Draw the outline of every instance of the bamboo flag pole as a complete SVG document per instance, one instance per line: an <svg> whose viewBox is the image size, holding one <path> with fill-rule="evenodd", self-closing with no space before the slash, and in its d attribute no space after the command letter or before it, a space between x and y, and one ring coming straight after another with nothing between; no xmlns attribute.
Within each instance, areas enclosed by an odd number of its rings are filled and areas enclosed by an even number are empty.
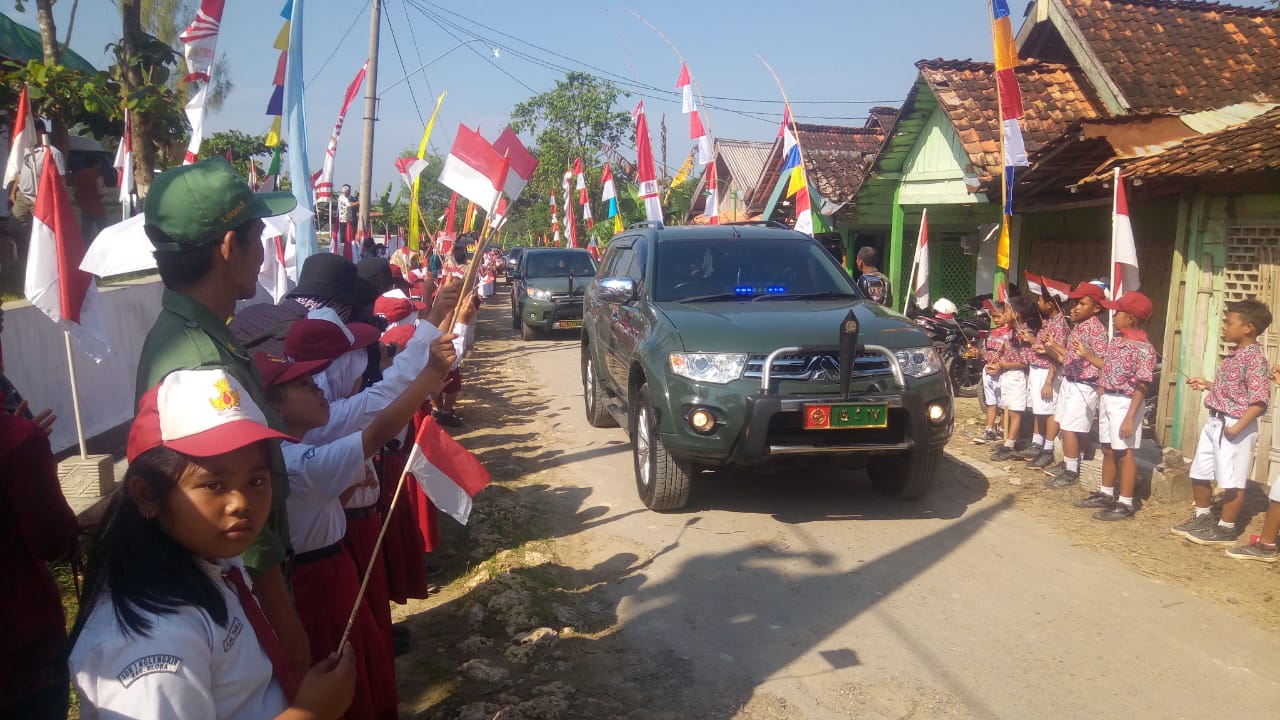
<svg viewBox="0 0 1280 720"><path fill-rule="evenodd" d="M773 78L783 98L787 116L790 120L791 130L795 138L796 145L799 156L801 169L805 171L805 178L806 184L804 191L808 193L807 170L804 170L805 166L805 155L798 130L798 126L795 119L795 114L790 111L790 106L789 99L783 86L777 74L769 63L759 54L756 54L757 58L763 63ZM811 218L814 211L810 207Z"/></svg>
<svg viewBox="0 0 1280 720"><path fill-rule="evenodd" d="M492 226L491 218L503 193L499 192L485 220L477 246L463 280L463 285L458 301L450 315L446 317L445 326L451 328L454 322L460 315L464 303L470 301L470 296L474 291L480 263L476 261L482 257L490 240ZM401 497L406 478L409 473L407 464L406 469L402 471L370 557L376 559L380 550L391 519ZM347 623L337 647L342 648L348 639L364 597L374 564L372 559L365 572Z"/></svg>
<svg viewBox="0 0 1280 720"><path fill-rule="evenodd" d="M1000 232L997 238L996 267L993 276L993 294L998 297L1000 287L1007 282L1007 268L1000 266L1000 248L1003 244L1007 253L1011 250L1006 243L1009 232L1009 217L1006 213L1006 207L1009 203L1008 173L1006 164L1007 154L1003 124L1003 101L996 75L993 72L992 79L997 100L997 131L1000 143L1001 183L1000 212L1001 221ZM992 28L993 52L993 68L998 68L1000 48L997 46L994 24ZM993 22L995 16L991 0L987 1L989 22ZM1011 264L1006 255L1005 262ZM1016 83L1016 67L1014 73Z"/></svg>
<svg viewBox="0 0 1280 720"><path fill-rule="evenodd" d="M64 330L64 336L70 383L70 387L73 404L73 409L81 460L87 460L87 447L83 427L73 353L70 333Z"/></svg>
<svg viewBox="0 0 1280 720"><path fill-rule="evenodd" d="M688 64L674 43L652 23L631 9L623 6L625 11L647 26L661 38L670 48L682 64L687 68ZM700 117L704 123L707 135L714 138L710 121L706 109L706 104L695 76L690 72L690 80L697 95L701 112Z"/></svg>

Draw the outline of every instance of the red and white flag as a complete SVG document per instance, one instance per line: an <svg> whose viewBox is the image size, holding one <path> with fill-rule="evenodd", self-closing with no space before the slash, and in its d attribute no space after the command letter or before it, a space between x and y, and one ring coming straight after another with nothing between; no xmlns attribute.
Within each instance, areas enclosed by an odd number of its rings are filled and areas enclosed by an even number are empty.
<svg viewBox="0 0 1280 720"><path fill-rule="evenodd" d="M647 220L653 222L662 222L663 216L656 177L656 173L649 131L642 100L633 113L636 123L637 173L637 180L641 198L645 206Z"/></svg>
<svg viewBox="0 0 1280 720"><path fill-rule="evenodd" d="M114 165L118 175L119 200L122 206L123 219L127 219L131 216L132 204L132 195L135 185L131 133L131 124L130 111L126 109L124 115L124 132L118 145L114 161Z"/></svg>
<svg viewBox="0 0 1280 720"><path fill-rule="evenodd" d="M500 154L479 133L460 124L453 144L445 161L439 178L440 182L468 200L489 212L494 207L505 186L510 159Z"/></svg>
<svg viewBox="0 0 1280 720"><path fill-rule="evenodd" d="M1066 302L1072 289L1070 284L1065 282L1055 280L1046 276L1038 276L1042 282L1045 290L1049 296L1061 302Z"/></svg>
<svg viewBox="0 0 1280 720"><path fill-rule="evenodd" d="M424 159L414 156L396 158L395 165L403 181L408 188L412 189L414 183L418 177L428 166L428 162Z"/></svg>
<svg viewBox="0 0 1280 720"><path fill-rule="evenodd" d="M468 522L474 497L490 483L490 476L481 461L440 428L433 418L427 417L421 425L406 464L406 472L410 473L435 506L464 525Z"/></svg>
<svg viewBox="0 0 1280 720"><path fill-rule="evenodd" d="M30 105L27 86L24 82L19 99L17 111L11 131L11 143L3 180L3 184L6 188L17 179L28 151L36 147L39 143L38 134Z"/></svg>
<svg viewBox="0 0 1280 720"><path fill-rule="evenodd" d="M705 130L701 120L699 111L695 108L690 115L691 130L690 128L691 139L696 143L696 162L701 165L706 165L713 160L713 153L711 139Z"/></svg>
<svg viewBox="0 0 1280 720"><path fill-rule="evenodd" d="M713 162L707 165L706 176L706 180L704 184L705 190L707 194L705 204L704 215L707 219L709 224L715 225L719 225L718 194L718 180L716 163Z"/></svg>
<svg viewBox="0 0 1280 720"><path fill-rule="evenodd" d="M1111 296L1112 300L1119 299L1123 294L1140 289L1140 278L1137 253L1123 178L1118 167L1114 171L1113 179L1114 191L1112 246L1112 275Z"/></svg>
<svg viewBox="0 0 1280 720"><path fill-rule="evenodd" d="M556 199L554 193L550 197L550 212L551 226L554 244L558 246L561 239L561 232L557 210Z"/></svg>
<svg viewBox="0 0 1280 720"><path fill-rule="evenodd" d="M913 289L912 287L918 309L924 309L930 307L929 277L930 267L928 241L927 208L922 211L922 215L913 263L915 267Z"/></svg>
<svg viewBox="0 0 1280 720"><path fill-rule="evenodd" d="M785 136L791 128L793 120L790 113L789 104L784 107L784 116L781 123L777 137L781 138ZM784 158L788 149L784 148Z"/></svg>
<svg viewBox="0 0 1280 720"><path fill-rule="evenodd" d="M504 191L509 201L513 203L517 200L525 186L533 176L538 164L538 160L523 144L510 128L506 128L493 144L493 148L499 154L509 158L510 168L504 187Z"/></svg>
<svg viewBox="0 0 1280 720"><path fill-rule="evenodd" d="M1024 270L1024 276L1028 286L1028 290L1031 294L1041 296L1045 295L1044 277L1032 273L1028 270Z"/></svg>
<svg viewBox="0 0 1280 720"><path fill-rule="evenodd" d="M686 114L692 112L696 111L696 107L693 96L693 90L690 75L686 64L682 63L680 75L677 83L676 88L682 92L682 113Z"/></svg>
<svg viewBox="0 0 1280 720"><path fill-rule="evenodd" d="M502 226L507 222L507 210L508 204L505 196L499 199L497 207L490 221L492 229L496 232L501 230Z"/></svg>
<svg viewBox="0 0 1280 720"><path fill-rule="evenodd" d="M258 278L259 282L272 298L274 303L278 303L290 291L285 248L286 240L283 234L266 229L263 234L261 240L264 250L264 260L260 268Z"/></svg>
<svg viewBox="0 0 1280 720"><path fill-rule="evenodd" d="M261 180L259 174L256 162L250 157L248 160L249 169L248 182L251 188L254 192L258 192Z"/></svg>
<svg viewBox="0 0 1280 720"><path fill-rule="evenodd" d="M225 0L202 0L193 22L178 36L184 45L184 57L189 71L183 81L194 85L195 90L184 108L192 129L192 136L184 158L184 164L194 163L198 158L203 132L205 109L212 80L211 75L216 57L216 47Z"/></svg>
<svg viewBox="0 0 1280 720"><path fill-rule="evenodd" d="M93 276L79 268L86 250L69 196L50 149L46 149L32 220L32 232L24 285L24 297L72 336L82 350L100 362L110 350L105 317Z"/></svg>
<svg viewBox="0 0 1280 720"><path fill-rule="evenodd" d="M367 60L357 73L347 88L336 122L328 142L321 170L313 180L313 189L316 194L326 196L332 194L333 188L332 180L336 158L336 150L346 115L350 106L358 95L367 73L368 62Z"/></svg>
<svg viewBox="0 0 1280 720"><path fill-rule="evenodd" d="M575 185L579 195L578 204L586 204L588 201L586 183L582 160L580 157L575 159L573 173L574 171Z"/></svg>
<svg viewBox="0 0 1280 720"><path fill-rule="evenodd" d="M578 238L576 226L576 221L573 210L572 193L570 184L571 178L571 171L567 168L562 183L564 194L564 210L566 237L567 243L566 247L571 248L578 248Z"/></svg>
<svg viewBox="0 0 1280 720"><path fill-rule="evenodd" d="M588 243L587 249L591 256L599 263L601 256L598 249L596 237L592 236Z"/></svg>
<svg viewBox="0 0 1280 720"><path fill-rule="evenodd" d="M807 188L795 194L795 206L796 218L794 226L795 230L812 236L814 227L813 222L811 206L811 198Z"/></svg>

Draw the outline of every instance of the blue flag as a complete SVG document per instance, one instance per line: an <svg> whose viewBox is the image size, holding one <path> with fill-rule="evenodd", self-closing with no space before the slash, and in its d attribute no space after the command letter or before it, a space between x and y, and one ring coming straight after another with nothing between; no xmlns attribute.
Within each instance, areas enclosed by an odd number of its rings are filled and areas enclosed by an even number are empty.
<svg viewBox="0 0 1280 720"><path fill-rule="evenodd" d="M304 0L291 0L292 6L285 83L285 103L284 114L289 146L289 171L292 184L292 191L300 207L313 212L314 203L307 152L307 136L303 96L304 84L303 61L303 36ZM313 217L308 216L306 220L299 222L296 227L296 253L295 268L299 276L305 259L317 251Z"/></svg>

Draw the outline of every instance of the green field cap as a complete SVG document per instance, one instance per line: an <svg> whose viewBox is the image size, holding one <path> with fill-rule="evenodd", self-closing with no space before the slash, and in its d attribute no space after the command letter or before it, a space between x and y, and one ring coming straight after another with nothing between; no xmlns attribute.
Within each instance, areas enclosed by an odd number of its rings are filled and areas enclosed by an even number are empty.
<svg viewBox="0 0 1280 720"><path fill-rule="evenodd" d="M218 157L166 171L154 178L146 198L145 224L164 232L173 242L152 242L157 251L174 252L186 250L220 239L229 231L250 220L286 214L296 207L296 198L288 192L254 193L244 178L237 173L225 159Z"/></svg>

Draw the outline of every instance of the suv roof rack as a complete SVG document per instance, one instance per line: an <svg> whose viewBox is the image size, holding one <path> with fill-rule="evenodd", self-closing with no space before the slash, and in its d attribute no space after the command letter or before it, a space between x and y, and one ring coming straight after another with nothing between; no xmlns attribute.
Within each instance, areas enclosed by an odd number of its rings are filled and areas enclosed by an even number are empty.
<svg viewBox="0 0 1280 720"><path fill-rule="evenodd" d="M722 223L723 225L740 226L756 226L790 230L792 228L777 220L750 220L746 221L739 221L727 223Z"/></svg>
<svg viewBox="0 0 1280 720"><path fill-rule="evenodd" d="M665 228L663 223L659 221L641 221L629 225L627 229L650 228L661 230Z"/></svg>

